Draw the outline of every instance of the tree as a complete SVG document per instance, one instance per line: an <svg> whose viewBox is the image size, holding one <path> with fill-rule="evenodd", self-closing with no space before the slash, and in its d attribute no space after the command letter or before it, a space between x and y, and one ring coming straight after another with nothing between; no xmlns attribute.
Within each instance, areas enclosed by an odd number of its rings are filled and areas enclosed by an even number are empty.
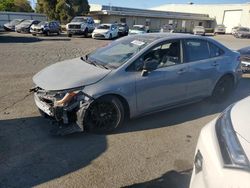
<svg viewBox="0 0 250 188"><path fill-rule="evenodd" d="M32 12L34 11L31 6L28 0L0 0L0 11L5 11L22 12Z"/></svg>
<svg viewBox="0 0 250 188"><path fill-rule="evenodd" d="M34 12L34 11L31 6L30 4L31 3L26 0L14 0L15 10L17 12Z"/></svg>
<svg viewBox="0 0 250 188"><path fill-rule="evenodd" d="M58 18L55 8L56 8L57 0L37 0L36 11L39 13L43 13L47 15L49 19L56 19Z"/></svg>
<svg viewBox="0 0 250 188"><path fill-rule="evenodd" d="M48 17L50 19L57 19L61 21L63 23L69 22L74 16L79 15L84 15L88 13L90 8L87 0L38 0L37 3L36 11L40 13L45 13Z"/></svg>

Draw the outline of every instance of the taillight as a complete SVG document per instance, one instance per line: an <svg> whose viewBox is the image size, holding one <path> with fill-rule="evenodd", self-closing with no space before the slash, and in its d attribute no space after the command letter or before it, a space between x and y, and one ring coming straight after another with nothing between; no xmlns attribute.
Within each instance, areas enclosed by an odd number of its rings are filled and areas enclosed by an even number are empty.
<svg viewBox="0 0 250 188"><path fill-rule="evenodd" d="M241 63L241 56L237 56L236 62L237 61L239 63Z"/></svg>

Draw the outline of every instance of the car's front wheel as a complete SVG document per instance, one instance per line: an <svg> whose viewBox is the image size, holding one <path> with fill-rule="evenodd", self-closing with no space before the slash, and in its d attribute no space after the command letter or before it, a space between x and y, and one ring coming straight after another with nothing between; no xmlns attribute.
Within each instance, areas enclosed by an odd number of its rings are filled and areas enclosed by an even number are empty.
<svg viewBox="0 0 250 188"><path fill-rule="evenodd" d="M217 83L213 91L211 98L213 102L221 102L228 97L232 90L233 90L234 86L234 80L232 76L225 76L221 78Z"/></svg>
<svg viewBox="0 0 250 188"><path fill-rule="evenodd" d="M87 131L95 133L109 133L123 124L124 120L124 108L121 102L117 97L113 96L104 96L106 97L102 97L94 102L93 103L89 108L86 113L86 115L84 121Z"/></svg>

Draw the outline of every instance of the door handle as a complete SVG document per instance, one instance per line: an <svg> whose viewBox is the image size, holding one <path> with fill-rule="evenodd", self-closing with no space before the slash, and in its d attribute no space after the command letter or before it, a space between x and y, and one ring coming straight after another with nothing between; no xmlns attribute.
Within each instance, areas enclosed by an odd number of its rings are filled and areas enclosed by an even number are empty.
<svg viewBox="0 0 250 188"><path fill-rule="evenodd" d="M210 65L214 66L218 66L219 64L215 61Z"/></svg>
<svg viewBox="0 0 250 188"><path fill-rule="evenodd" d="M177 71L177 74L182 74L186 72L186 69L184 68L180 69Z"/></svg>

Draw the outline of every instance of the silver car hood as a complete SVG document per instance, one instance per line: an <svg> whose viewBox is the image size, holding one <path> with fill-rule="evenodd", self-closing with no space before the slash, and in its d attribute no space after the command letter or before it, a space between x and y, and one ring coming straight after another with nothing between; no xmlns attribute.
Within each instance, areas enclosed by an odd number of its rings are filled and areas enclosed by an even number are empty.
<svg viewBox="0 0 250 188"><path fill-rule="evenodd" d="M68 60L54 64L45 68L36 74L33 78L33 82L39 87L43 89L51 91L56 90L62 90L80 87L93 84L101 80L102 79L112 71L110 70L109 70L94 66L89 64L85 62L79 58L75 58L77 59Z"/></svg>

